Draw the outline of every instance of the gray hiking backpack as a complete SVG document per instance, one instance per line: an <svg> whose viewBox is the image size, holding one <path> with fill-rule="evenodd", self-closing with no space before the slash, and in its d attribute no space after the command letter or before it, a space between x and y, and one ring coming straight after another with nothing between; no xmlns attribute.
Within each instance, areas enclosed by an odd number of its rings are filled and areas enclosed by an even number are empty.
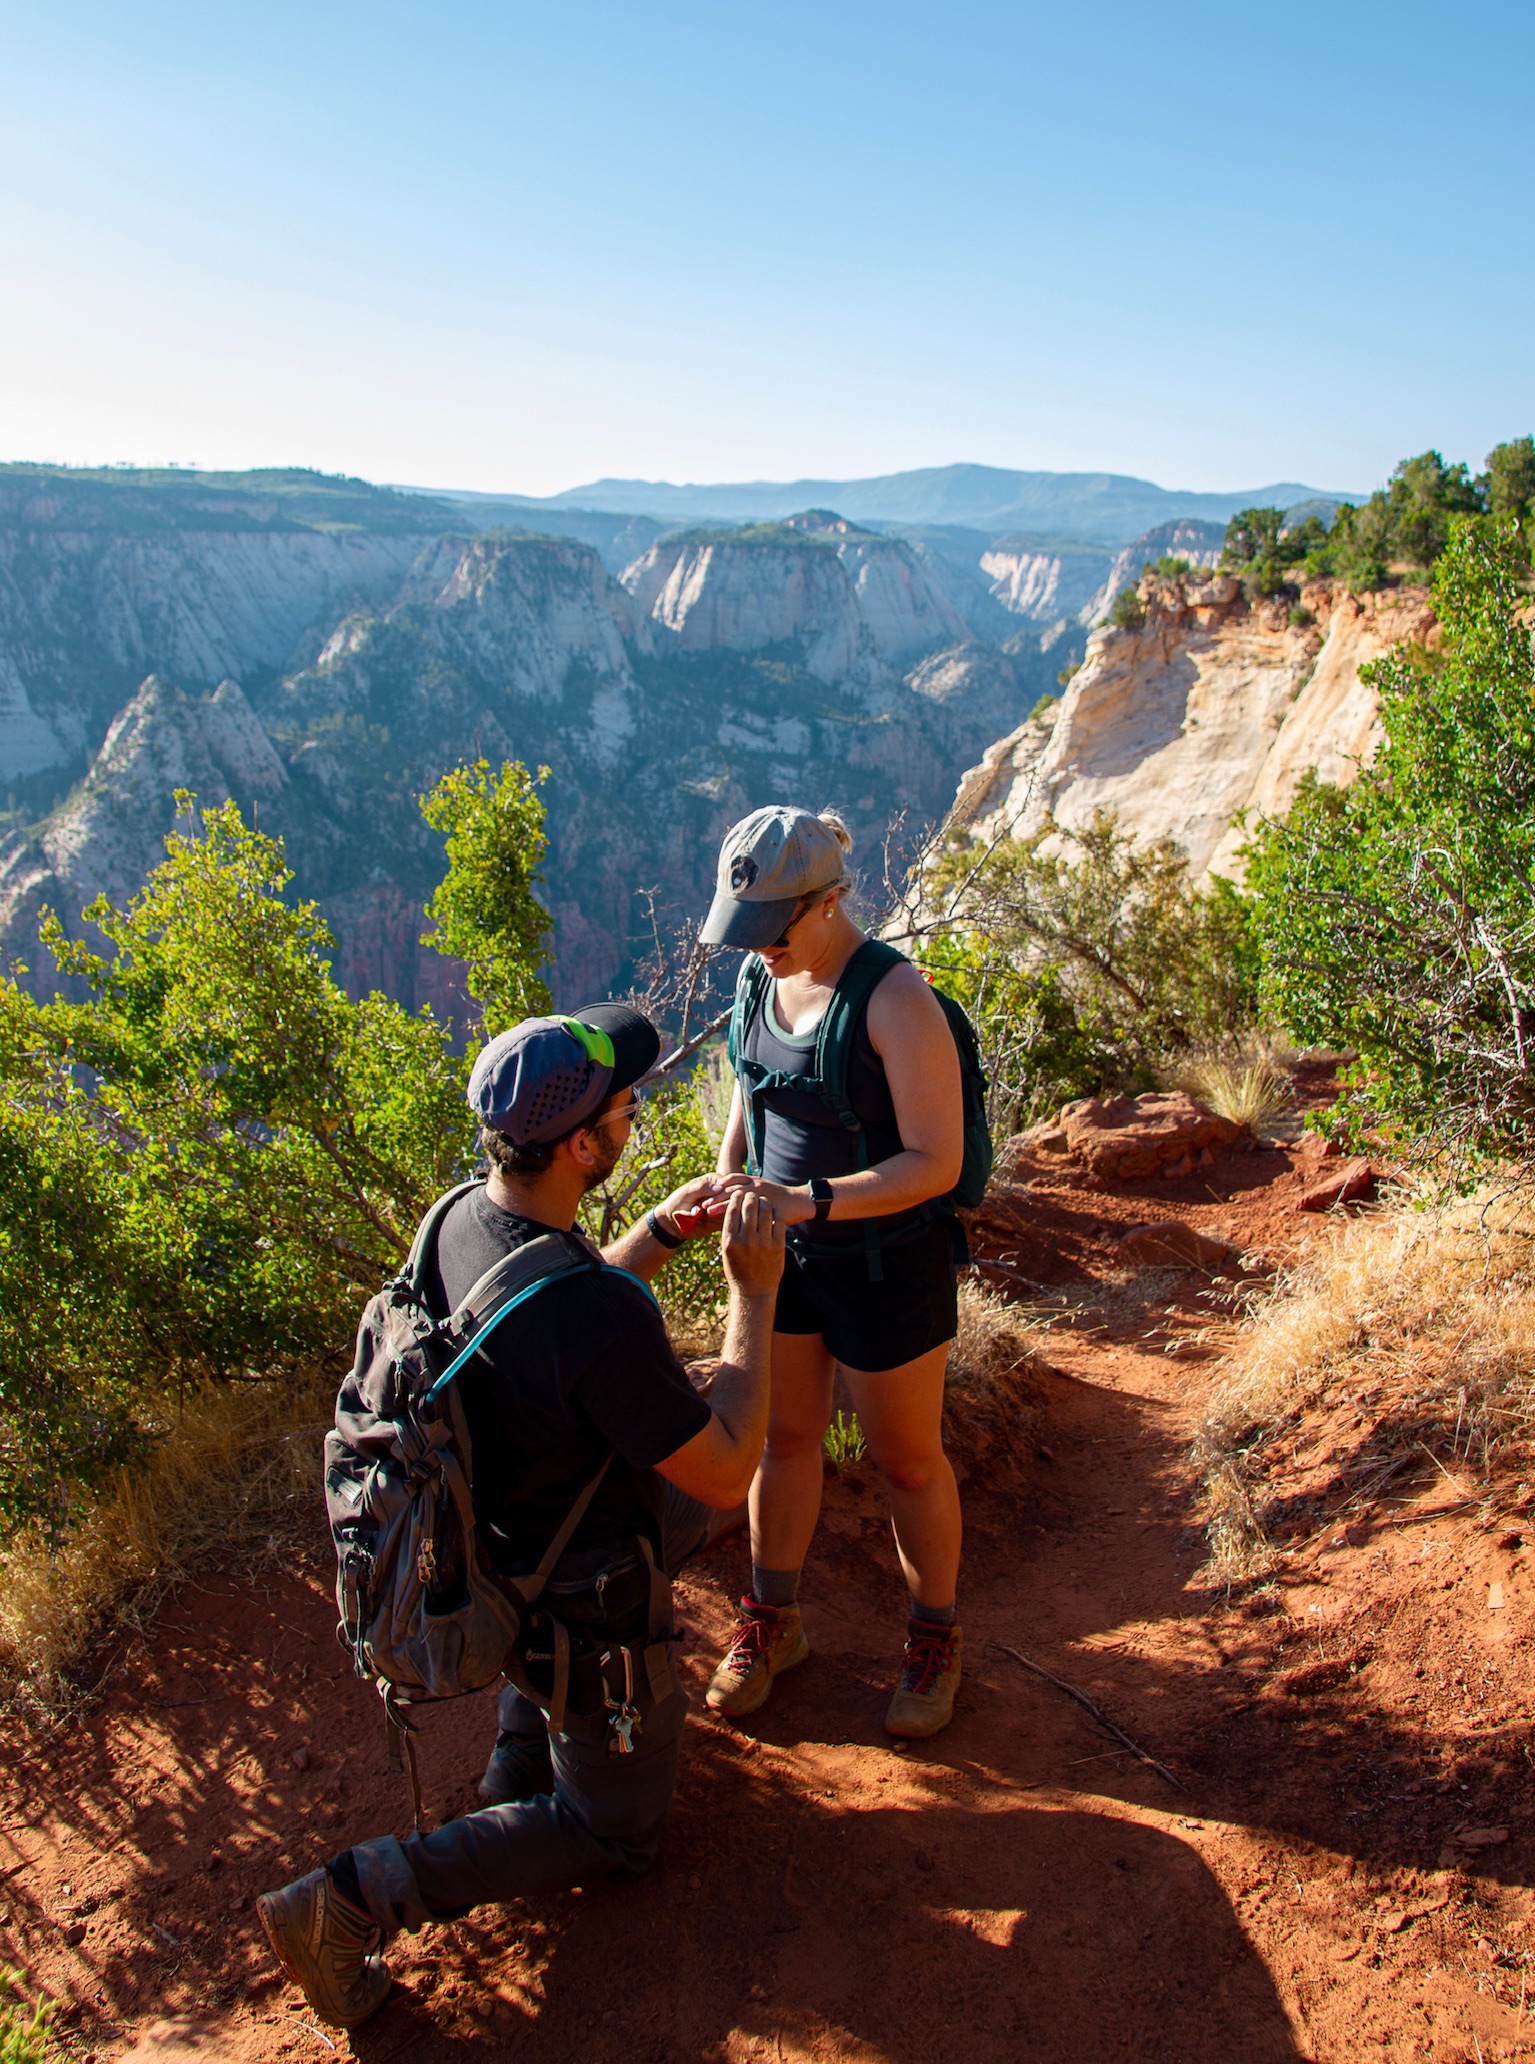
<svg viewBox="0 0 1535 2064"><path fill-rule="evenodd" d="M392 1764L413 1730L399 1707L482 1689L503 1673L526 1630L529 1614L609 1467L611 1454L582 1489L534 1573L513 1580L494 1574L474 1520L472 1448L455 1379L500 1321L550 1283L607 1266L580 1234L550 1232L526 1242L483 1275L453 1314L438 1320L428 1307L424 1290L442 1221L454 1203L478 1184L465 1183L438 1200L422 1222L404 1269L368 1303L360 1323L353 1369L342 1386L324 1448L325 1495L337 1559L338 1638L352 1656L358 1677L378 1683L389 1731Z"/></svg>

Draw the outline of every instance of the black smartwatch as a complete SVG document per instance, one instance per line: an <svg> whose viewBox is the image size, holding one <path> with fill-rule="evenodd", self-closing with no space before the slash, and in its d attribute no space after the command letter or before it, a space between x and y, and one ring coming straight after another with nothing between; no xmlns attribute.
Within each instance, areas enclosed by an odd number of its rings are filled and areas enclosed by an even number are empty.
<svg viewBox="0 0 1535 2064"><path fill-rule="evenodd" d="M808 1193L814 1205L814 1217L817 1222L828 1218L833 1199L833 1194L830 1183L825 1177L816 1176L809 1179L807 1186Z"/></svg>

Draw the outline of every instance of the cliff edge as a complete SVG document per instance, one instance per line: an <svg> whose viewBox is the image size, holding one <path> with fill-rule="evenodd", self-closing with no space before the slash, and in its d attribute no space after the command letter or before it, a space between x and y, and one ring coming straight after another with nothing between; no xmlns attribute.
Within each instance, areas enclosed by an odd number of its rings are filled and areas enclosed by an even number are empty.
<svg viewBox="0 0 1535 2064"><path fill-rule="evenodd" d="M1144 578L1139 586L1144 618L1137 627L1105 626L1090 637L1085 658L1059 702L997 742L959 784L954 820L987 839L1003 831L1029 836L1050 820L1069 830L1084 828L1097 808L1113 809L1122 828L1145 842L1171 836L1187 851L1193 873L1241 878L1239 814L1280 815L1308 769L1343 784L1371 757L1380 736L1377 696L1360 678L1360 668L1402 639L1430 642L1436 629L1426 589L1407 587L1358 596L1324 581L1306 587L1298 610L1281 601L1248 603L1234 578L1198 574Z"/></svg>

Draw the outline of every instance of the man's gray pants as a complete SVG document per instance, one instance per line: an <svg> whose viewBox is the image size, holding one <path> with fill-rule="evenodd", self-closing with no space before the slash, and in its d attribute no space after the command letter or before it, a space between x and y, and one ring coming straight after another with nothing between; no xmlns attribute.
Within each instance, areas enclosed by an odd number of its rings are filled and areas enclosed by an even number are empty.
<svg viewBox="0 0 1535 2064"><path fill-rule="evenodd" d="M619 1872L639 1873L653 1860L676 1780L686 1701L679 1688L644 1712L631 1755L610 1754L611 1729L606 1713L567 1717L560 1732L549 1731L542 1710L510 1685L502 1693L497 1716L502 1735L516 1735L535 1759L547 1740L553 1791L463 1816L430 1833L380 1837L354 1846L350 1852L364 1900L386 1941L401 1928L414 1929L431 1919L450 1919L476 1906L594 1882ZM705 1540L710 1509L668 1486L659 1559L670 1577Z"/></svg>

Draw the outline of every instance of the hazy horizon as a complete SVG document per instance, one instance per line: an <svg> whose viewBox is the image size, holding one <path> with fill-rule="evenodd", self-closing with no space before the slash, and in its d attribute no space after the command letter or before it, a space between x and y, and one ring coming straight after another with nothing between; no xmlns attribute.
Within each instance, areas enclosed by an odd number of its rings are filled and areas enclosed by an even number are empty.
<svg viewBox="0 0 1535 2064"><path fill-rule="evenodd" d="M1535 51L1535 16L1511 4L1291 6L1282 22L1193 0L1173 25L1117 0L1077 13L1013 0L963 0L940 17L908 0L752 12L670 0L648 17L601 0L578 13L469 3L448 17L413 0L317 8L276 0L258 16L155 0L127 15L104 0L63 0L0 20L0 264L0 447L43 462L315 467L367 477L541 497L606 477L688 483L853 479L955 463L1191 483L1308 480L1376 485L1402 456L1431 446L1478 466L1491 444L1535 427L1534 278L1519 262L1531 196L1524 86Z"/></svg>

